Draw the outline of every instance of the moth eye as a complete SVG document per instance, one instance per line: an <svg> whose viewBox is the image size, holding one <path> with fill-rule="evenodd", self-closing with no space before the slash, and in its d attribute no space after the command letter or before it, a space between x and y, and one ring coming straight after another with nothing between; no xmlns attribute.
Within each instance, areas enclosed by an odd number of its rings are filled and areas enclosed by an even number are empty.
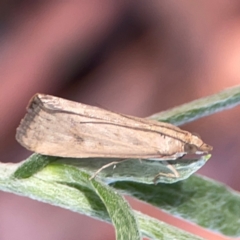
<svg viewBox="0 0 240 240"><path fill-rule="evenodd" d="M197 147L196 146L192 144L186 143L184 146L184 151L190 154L192 153L196 153L197 149Z"/></svg>
<svg viewBox="0 0 240 240"><path fill-rule="evenodd" d="M197 133L193 132L192 135L197 136L200 140L201 138L201 136Z"/></svg>

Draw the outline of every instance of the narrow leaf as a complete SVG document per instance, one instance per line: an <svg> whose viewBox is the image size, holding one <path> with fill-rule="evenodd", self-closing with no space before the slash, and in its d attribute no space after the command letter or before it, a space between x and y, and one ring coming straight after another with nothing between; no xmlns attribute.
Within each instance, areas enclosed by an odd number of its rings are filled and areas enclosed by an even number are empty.
<svg viewBox="0 0 240 240"><path fill-rule="evenodd" d="M171 123L175 125L181 125L212 114L221 111L232 108L240 104L240 86L234 86L236 87L229 88L218 93L207 97L201 98L166 111L154 114L148 118L152 119Z"/></svg>
<svg viewBox="0 0 240 240"><path fill-rule="evenodd" d="M203 239L199 237L179 229L175 227L169 225L163 222L150 217L139 212L135 211L135 213L138 218L139 224L142 232L145 236L150 238L152 240L175 240L173 239L180 240L203 240Z"/></svg>
<svg viewBox="0 0 240 240"><path fill-rule="evenodd" d="M118 231L118 239L139 239L138 225L135 218L136 218L139 223L140 230L143 235L158 240L186 239L201 240L199 238L165 223L154 219L135 211L130 210L128 205L116 191L95 180L91 183L88 179L90 176L84 172L79 170L72 166L54 163L50 164L36 174L29 178L21 179L17 179L13 177L17 167L17 164L6 164L0 163L0 189L7 192L10 192L54 205L58 206L108 222L111 222L108 214L117 216L111 216Z"/></svg>
<svg viewBox="0 0 240 240"><path fill-rule="evenodd" d="M138 227L137 221L132 210L128 204L121 195L118 194L116 190L114 190L106 185L94 180L92 180L92 185L94 186L95 190L98 195L102 200L106 207L110 216L115 227L116 235L116 239L119 240L136 240L141 239L140 233Z"/></svg>
<svg viewBox="0 0 240 240"><path fill-rule="evenodd" d="M124 193L122 194L127 194L160 208L173 215L197 224L212 231L225 235L233 237L240 237L240 194L236 192L224 185L208 178L197 176L192 176L189 178L180 182L172 184L158 184L157 186L149 185L147 188L145 184L130 182L118 182L111 185Z"/></svg>
<svg viewBox="0 0 240 240"><path fill-rule="evenodd" d="M179 159L172 161L156 161L133 159L126 160L122 161L120 159L119 163L114 166L106 168L99 172L97 176L104 182L109 183L119 181L131 181L152 184L156 175L160 174L157 179L155 183L159 182L166 183L173 183L187 178L196 171L204 165L211 155L201 156L199 159ZM107 164L119 159L87 158L76 159L70 158L60 158L48 157L43 155L37 154L33 154L28 160L23 162L14 174L14 177L19 178L25 177L36 172L35 169L42 169L47 163L66 164L74 166L84 171L92 176L98 169ZM173 171L177 171L178 175L177 177ZM37 167L32 169L32 168L36 164Z"/></svg>

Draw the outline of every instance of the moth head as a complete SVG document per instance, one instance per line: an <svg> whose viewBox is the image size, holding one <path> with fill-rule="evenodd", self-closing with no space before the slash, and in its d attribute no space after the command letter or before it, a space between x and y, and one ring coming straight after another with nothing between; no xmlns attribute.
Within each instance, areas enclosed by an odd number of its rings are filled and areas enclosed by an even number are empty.
<svg viewBox="0 0 240 240"><path fill-rule="evenodd" d="M184 148L185 151L190 154L198 154L207 153L211 151L212 149L213 148L209 145L203 142L201 138L195 134L192 134L191 139L189 143L185 143Z"/></svg>
<svg viewBox="0 0 240 240"><path fill-rule="evenodd" d="M198 149L196 145L188 143L185 143L184 147L184 151L189 154L195 154L196 153Z"/></svg>

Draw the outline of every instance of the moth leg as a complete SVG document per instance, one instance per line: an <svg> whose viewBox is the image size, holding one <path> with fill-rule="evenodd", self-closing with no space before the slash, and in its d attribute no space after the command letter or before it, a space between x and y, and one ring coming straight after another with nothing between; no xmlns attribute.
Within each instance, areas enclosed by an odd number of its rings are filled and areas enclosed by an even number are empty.
<svg viewBox="0 0 240 240"><path fill-rule="evenodd" d="M171 170L176 178L178 178L179 177L179 173L178 172L171 164L167 164L167 168Z"/></svg>
<svg viewBox="0 0 240 240"><path fill-rule="evenodd" d="M115 161L111 162L107 164L106 164L97 170L89 179L90 180L94 179L98 173L102 171L104 169L109 167L110 166L115 165L119 163L123 163L121 162L126 161L130 159L122 159L124 160Z"/></svg>
<svg viewBox="0 0 240 240"><path fill-rule="evenodd" d="M153 180L153 181L156 186L157 182L157 181L160 176L173 177L178 178L179 176L179 172L178 174L177 170L170 164L165 165L168 166L166 167L172 171L172 173L163 173L161 172L156 175Z"/></svg>
<svg viewBox="0 0 240 240"><path fill-rule="evenodd" d="M154 177L153 182L156 186L157 182L157 181L160 176L171 177L175 177L175 175L171 173L159 173Z"/></svg>

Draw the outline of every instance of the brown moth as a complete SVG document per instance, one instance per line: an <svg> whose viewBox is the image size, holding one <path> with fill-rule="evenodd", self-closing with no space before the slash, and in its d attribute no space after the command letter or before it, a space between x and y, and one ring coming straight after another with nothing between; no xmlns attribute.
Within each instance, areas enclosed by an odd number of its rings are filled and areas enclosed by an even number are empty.
<svg viewBox="0 0 240 240"><path fill-rule="evenodd" d="M46 155L76 158L99 157L128 159L126 158L132 158L155 160L174 160L181 157L186 154L205 154L212 150L212 147L206 144L197 136L181 129L171 124L116 113L96 107L83 104L48 95L41 94L37 94L31 99L27 108L27 112L17 129L16 138L19 143L29 150Z"/></svg>

